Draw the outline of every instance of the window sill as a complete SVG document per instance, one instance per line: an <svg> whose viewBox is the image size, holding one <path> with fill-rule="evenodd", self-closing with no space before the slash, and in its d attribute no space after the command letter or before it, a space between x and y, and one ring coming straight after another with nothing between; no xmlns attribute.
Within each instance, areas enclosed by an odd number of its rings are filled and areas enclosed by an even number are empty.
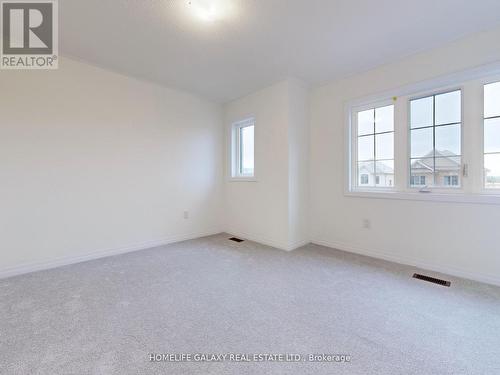
<svg viewBox="0 0 500 375"><path fill-rule="evenodd" d="M385 190L380 192L372 191L348 191L343 194L347 197L352 197L378 199L387 199L406 200L419 201L442 202L458 203L481 204L493 204L500 205L500 195L486 194L467 194L459 192L452 192L442 193L432 192L426 193L418 192L412 192L390 191Z"/></svg>
<svg viewBox="0 0 500 375"><path fill-rule="evenodd" d="M227 180L230 182L258 182L258 180L254 177L231 177Z"/></svg>

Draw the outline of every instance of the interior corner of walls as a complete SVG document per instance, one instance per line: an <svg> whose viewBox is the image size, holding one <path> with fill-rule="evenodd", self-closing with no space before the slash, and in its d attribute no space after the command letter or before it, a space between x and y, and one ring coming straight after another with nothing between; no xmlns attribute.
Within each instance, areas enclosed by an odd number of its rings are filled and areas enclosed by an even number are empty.
<svg viewBox="0 0 500 375"><path fill-rule="evenodd" d="M311 243L312 242L308 239L304 239L294 242L290 243L288 246L287 251L294 251L303 247Z"/></svg>
<svg viewBox="0 0 500 375"><path fill-rule="evenodd" d="M288 251L289 247L289 244L280 240L272 239L260 234L253 234L246 232L241 231L233 228L234 229L227 229L223 231L223 232L235 237L254 242L267 246L282 250Z"/></svg>

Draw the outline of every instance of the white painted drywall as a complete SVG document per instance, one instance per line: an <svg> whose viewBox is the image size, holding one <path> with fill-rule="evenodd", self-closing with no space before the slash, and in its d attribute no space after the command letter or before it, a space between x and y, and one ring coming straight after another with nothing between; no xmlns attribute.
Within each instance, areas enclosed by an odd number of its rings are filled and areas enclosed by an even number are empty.
<svg viewBox="0 0 500 375"><path fill-rule="evenodd" d="M344 196L345 134L345 104L352 100L481 65L500 61L500 50L497 45L500 38L500 28L460 40L442 48L419 54L377 69L317 88L311 94L310 122L311 140L311 200L311 235L313 242L436 270L500 284L500 233L497 226L500 221L500 206L456 203L445 203L348 197ZM362 229L363 219L371 219L371 229Z"/></svg>
<svg viewBox="0 0 500 375"><path fill-rule="evenodd" d="M311 239L317 243L500 284L500 253L497 248L500 206L358 198L344 196L345 130L344 106L348 101L500 60L500 50L496 47L500 34L499 29L472 36L436 50L419 54L380 68L308 91L300 82L290 79L229 103L221 110L218 106L192 95L132 79L68 59L63 59L59 71L15 71L0 73L0 125L0 275L76 261L225 230L231 233L284 249L290 249ZM233 122L251 116L256 118L256 182L229 182L229 147L229 127ZM371 229L362 229L363 219L371 219ZM189 220L184 219L184 211L189 211Z"/></svg>
<svg viewBox="0 0 500 375"><path fill-rule="evenodd" d="M222 231L220 211L223 174L223 146L222 113L220 107L190 94L143 82L64 58L57 71L1 71L0 80L0 274L35 269L40 265L62 264L98 256ZM189 219L184 219L184 211L189 211Z"/></svg>
<svg viewBox="0 0 500 375"><path fill-rule="evenodd" d="M229 233L284 249L288 247L288 140L287 136L288 128L288 83L284 81L250 95L224 105L226 144L226 178L224 186L224 227ZM249 117L255 117L255 181L230 181L230 135L231 124Z"/></svg>
<svg viewBox="0 0 500 375"><path fill-rule="evenodd" d="M226 177L224 194L225 204L224 220L226 231L235 235L287 250L308 242L307 210L308 186L307 178L308 157L307 90L298 80L286 80L225 105L226 149L230 149L230 129L234 122L250 117L255 117L255 181L231 181L229 177L230 165L230 152L226 153Z"/></svg>

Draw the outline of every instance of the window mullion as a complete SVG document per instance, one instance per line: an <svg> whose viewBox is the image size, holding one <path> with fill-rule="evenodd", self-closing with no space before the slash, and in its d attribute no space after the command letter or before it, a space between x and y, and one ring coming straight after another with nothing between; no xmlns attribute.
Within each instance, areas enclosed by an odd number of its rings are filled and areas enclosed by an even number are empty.
<svg viewBox="0 0 500 375"><path fill-rule="evenodd" d="M467 177L463 177L463 168L461 171L464 192L469 193L480 193L482 189L482 170L483 166L482 147L482 130L483 132L482 119L483 114L482 105L482 89L483 85L479 82L473 82L465 85L463 100L466 105L463 106L463 110L462 127L463 131L462 138L462 168L466 163L468 171Z"/></svg>
<svg viewBox="0 0 500 375"><path fill-rule="evenodd" d="M240 164L239 168L240 168L239 172L241 177L243 177L243 127L240 127L239 132L239 158Z"/></svg>
<svg viewBox="0 0 500 375"><path fill-rule="evenodd" d="M433 186L437 186L438 185L436 179L436 141L435 137L436 123L436 104L435 100L436 96L434 94L433 96Z"/></svg>
<svg viewBox="0 0 500 375"><path fill-rule="evenodd" d="M375 108L373 112L374 113L373 124L373 140L374 146L373 144L374 150L373 154L374 172L374 177L373 186L376 187L377 172L376 157L377 153L376 152L376 113L377 109Z"/></svg>
<svg viewBox="0 0 500 375"><path fill-rule="evenodd" d="M232 141L234 146L232 147L234 148L232 158L233 156L233 163L232 161L233 167L233 177L238 177L239 175L239 128L235 126L232 131L233 131Z"/></svg>

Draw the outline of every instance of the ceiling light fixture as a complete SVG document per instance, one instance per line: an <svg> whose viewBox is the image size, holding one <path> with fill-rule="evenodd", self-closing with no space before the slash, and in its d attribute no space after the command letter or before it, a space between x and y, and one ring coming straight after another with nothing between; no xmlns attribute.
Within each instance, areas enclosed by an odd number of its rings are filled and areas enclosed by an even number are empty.
<svg viewBox="0 0 500 375"><path fill-rule="evenodd" d="M223 17L227 14L229 5L227 0L188 0L187 3L190 10L195 17L205 22L213 22Z"/></svg>

